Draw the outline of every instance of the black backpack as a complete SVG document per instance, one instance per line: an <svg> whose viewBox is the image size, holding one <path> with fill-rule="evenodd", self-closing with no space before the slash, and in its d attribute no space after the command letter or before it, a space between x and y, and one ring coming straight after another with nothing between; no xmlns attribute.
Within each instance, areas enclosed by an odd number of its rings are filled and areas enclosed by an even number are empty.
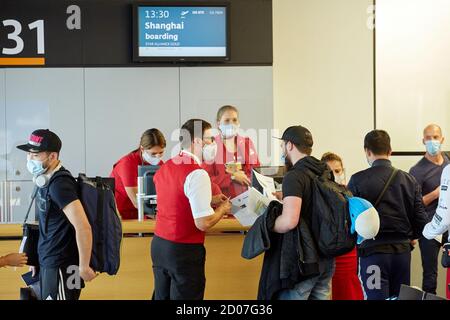
<svg viewBox="0 0 450 320"><path fill-rule="evenodd" d="M355 247L357 238L356 233L352 235L350 231L351 229L351 221L347 198L352 196L351 192L345 187L338 184L331 179L331 172L327 170L320 176L315 175L311 170L306 170L311 179L311 194L312 198L311 207L311 225L312 233L318 247L320 255L326 257L336 257L349 252Z"/></svg>
<svg viewBox="0 0 450 320"><path fill-rule="evenodd" d="M78 195L79 199L83 206L92 229L93 240L92 247L92 253L90 263L91 268L97 272L105 272L110 275L114 275L118 272L120 264L122 233L122 227L121 220L116 205L113 187L110 182L110 178L100 178L102 177L89 178L85 175L80 173L77 180L67 170L58 170L51 178L48 185L48 190L51 183L59 177L65 176L69 177L75 181L77 185ZM48 224L48 214L45 223L45 232L47 232ZM48 194L47 195L47 201L51 201ZM48 204L47 208L51 207Z"/></svg>

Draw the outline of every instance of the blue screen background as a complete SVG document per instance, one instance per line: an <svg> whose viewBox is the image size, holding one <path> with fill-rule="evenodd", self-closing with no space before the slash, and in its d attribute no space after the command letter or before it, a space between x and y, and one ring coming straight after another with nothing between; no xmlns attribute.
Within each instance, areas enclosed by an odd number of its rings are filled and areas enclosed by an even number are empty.
<svg viewBox="0 0 450 320"><path fill-rule="evenodd" d="M143 6L138 8L138 23L139 47L157 47L162 46L157 43L164 42L166 47L226 47L226 8L222 7L149 7ZM145 29L145 22L151 22L161 24L174 23L179 24L184 22L184 30L174 29L169 31L161 29ZM171 40L145 40L145 33L152 34L178 34L178 39L177 43ZM146 10L150 11L154 10L157 11L157 18L147 17ZM169 18L160 17L159 11L169 11ZM206 14L193 14L192 11L204 11ZM182 16L182 12L190 12ZM209 14L212 10L216 14Z"/></svg>

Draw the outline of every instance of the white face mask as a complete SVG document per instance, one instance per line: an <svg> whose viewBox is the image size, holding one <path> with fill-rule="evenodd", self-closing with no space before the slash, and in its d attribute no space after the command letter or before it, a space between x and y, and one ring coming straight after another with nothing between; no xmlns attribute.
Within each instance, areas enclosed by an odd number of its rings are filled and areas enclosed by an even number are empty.
<svg viewBox="0 0 450 320"><path fill-rule="evenodd" d="M334 175L335 179L335 181L336 183L341 185L345 185L346 181L345 173L340 174L342 175L336 175L336 174Z"/></svg>
<svg viewBox="0 0 450 320"><path fill-rule="evenodd" d="M216 143L212 143L210 144L206 144L203 148L202 150L203 160L207 162L213 162L215 159L217 151L217 145Z"/></svg>
<svg viewBox="0 0 450 320"><path fill-rule="evenodd" d="M150 155L146 152L144 151L142 155L144 160L151 165L155 165L154 166L158 165L161 160L159 157L155 157Z"/></svg>
<svg viewBox="0 0 450 320"><path fill-rule="evenodd" d="M228 139L236 136L238 132L239 126L240 125L232 124L220 124L219 127L220 130L222 135L225 139Z"/></svg>

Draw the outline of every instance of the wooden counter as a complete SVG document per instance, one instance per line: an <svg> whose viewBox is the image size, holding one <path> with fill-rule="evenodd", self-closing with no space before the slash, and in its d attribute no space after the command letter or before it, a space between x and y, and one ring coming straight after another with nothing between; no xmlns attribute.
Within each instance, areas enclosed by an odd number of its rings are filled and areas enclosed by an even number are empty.
<svg viewBox="0 0 450 320"><path fill-rule="evenodd" d="M206 263L206 282L205 299L256 299L262 260L262 255L252 260L245 260L240 255L244 238L244 234L237 232L221 233L221 231L243 231L247 229L243 227L234 219L223 219L206 236L205 245L207 254ZM152 264L150 256L150 248L152 237L126 236L123 241L120 272L115 276L101 275L93 281L86 284L86 288L82 292L81 299L118 300L150 300L153 290L153 281ZM28 271L26 267L16 269L12 268L0 268L0 300L9 299L19 299L19 288L24 286L20 276ZM127 221L123 222L124 233L153 233L155 220L148 220L143 222L133 221ZM22 233L20 225L0 225L0 237L20 237ZM0 255L18 251L20 240L0 240Z"/></svg>
<svg viewBox="0 0 450 320"><path fill-rule="evenodd" d="M127 220L122 222L124 234L131 233L154 233L156 220L147 220L140 222L137 220ZM222 219L208 232L211 233L237 231L235 232L248 230L248 227L244 227L238 223L237 219ZM0 224L0 238L5 237L22 237L22 226L19 224Z"/></svg>
<svg viewBox="0 0 450 320"><path fill-rule="evenodd" d="M244 235L237 233L222 234L218 233L207 234L205 243L206 251L206 282L205 299L219 299L230 300L237 299L252 300L256 299L262 260L262 255L252 260L247 260L240 257ZM102 274L93 281L87 284L81 295L81 300L150 300L153 290L154 283L150 253L150 248L152 237L125 237L123 242L120 271L115 277ZM19 296L19 288L24 286L20 276L29 270L25 268L0 268L0 300L17 300ZM18 250L21 240L2 240L0 244L0 256Z"/></svg>

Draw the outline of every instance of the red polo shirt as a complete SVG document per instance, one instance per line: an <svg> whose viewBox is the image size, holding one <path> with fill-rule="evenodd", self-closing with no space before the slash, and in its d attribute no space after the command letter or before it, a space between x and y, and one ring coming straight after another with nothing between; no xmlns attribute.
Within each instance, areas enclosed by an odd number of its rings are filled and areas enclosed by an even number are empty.
<svg viewBox="0 0 450 320"><path fill-rule="evenodd" d="M126 155L119 160L114 166L110 176L115 178L115 196L118 209L123 220L134 219L138 219L138 211L135 207L125 191L125 187L137 187L138 169L138 165L150 165L142 159L140 150L137 150ZM160 161L159 165L163 165L163 161Z"/></svg>
<svg viewBox="0 0 450 320"><path fill-rule="evenodd" d="M249 137L237 136L235 139L237 149L235 153L232 153L227 150L220 135L214 137L217 144L217 152L215 160L213 163L203 163L201 167L208 172L212 183L217 185L227 197L233 198L242 193L248 190L248 187L243 186L236 182L231 180L231 174L227 173L226 170L225 164L229 162L238 162L242 164L242 169L250 179L251 177L251 173L254 167L259 167L260 165L259 158L253 143Z"/></svg>

